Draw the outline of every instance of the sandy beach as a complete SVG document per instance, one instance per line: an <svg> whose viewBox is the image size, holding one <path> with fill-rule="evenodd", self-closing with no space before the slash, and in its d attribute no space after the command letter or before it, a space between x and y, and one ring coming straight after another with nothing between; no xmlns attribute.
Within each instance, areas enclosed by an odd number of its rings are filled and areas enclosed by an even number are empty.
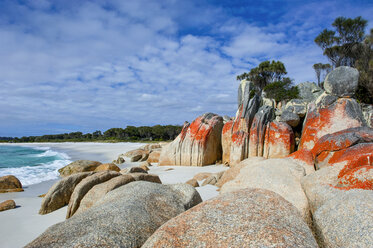
<svg viewBox="0 0 373 248"><path fill-rule="evenodd" d="M42 200L38 195L45 194L48 190L57 180L50 180L40 183L24 187L24 192L0 194L0 202L11 199L16 202L17 208L5 211L0 213L0 247L4 248L8 248L22 247L34 239L52 225L65 220L67 206L46 215L39 215L38 213ZM11 145L34 146L50 147L53 150L66 153L72 160L85 159L94 160L106 163L116 159L118 155L145 145L141 143L83 143L43 143L9 144ZM192 178L198 173L203 172L218 172L228 169L221 165L216 165L200 167L178 166L158 166L155 164L151 167L148 173L157 174L164 184L183 183ZM196 188L204 201L218 195L217 187L210 185ZM138 162L126 162L119 166L121 169L138 165Z"/></svg>

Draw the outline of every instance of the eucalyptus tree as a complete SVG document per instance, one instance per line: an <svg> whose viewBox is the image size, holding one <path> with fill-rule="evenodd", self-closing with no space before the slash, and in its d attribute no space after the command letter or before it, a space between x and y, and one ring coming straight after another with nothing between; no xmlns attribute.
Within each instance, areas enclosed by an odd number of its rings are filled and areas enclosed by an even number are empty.
<svg viewBox="0 0 373 248"><path fill-rule="evenodd" d="M332 24L335 30L324 29L314 40L317 45L322 48L324 55L326 55L331 62L334 67L343 66L350 66L354 67L355 63L358 59L360 55L362 42L365 37L365 31L364 31L367 26L367 21L360 16L353 19L349 18L341 17L336 18Z"/></svg>

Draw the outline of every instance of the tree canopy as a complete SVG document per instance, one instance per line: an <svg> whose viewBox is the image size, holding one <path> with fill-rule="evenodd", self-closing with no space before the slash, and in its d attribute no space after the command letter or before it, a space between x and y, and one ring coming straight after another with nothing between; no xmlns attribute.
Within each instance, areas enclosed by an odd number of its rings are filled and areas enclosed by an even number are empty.
<svg viewBox="0 0 373 248"><path fill-rule="evenodd" d="M341 17L336 18L332 25L335 30L324 29L315 39L317 45L322 48L324 55L326 55L334 67L345 66L355 67L360 73L358 89L356 95L358 101L373 104L373 30L370 30L370 35L364 35L368 22L360 16L353 19L349 18ZM316 73L317 75L319 70L314 67ZM318 67L318 63L313 66Z"/></svg>
<svg viewBox="0 0 373 248"><path fill-rule="evenodd" d="M313 69L315 70L316 75L319 87L322 87L321 78L322 76L323 80L322 80L323 82L325 78L328 73L332 70L332 66L330 64L326 64L318 63L313 65Z"/></svg>
<svg viewBox="0 0 373 248"><path fill-rule="evenodd" d="M237 76L237 80L241 80L245 79L250 81L254 83L259 89L261 91L264 87L270 83L281 80L283 76L287 74L286 69L284 65L281 61L276 61L272 60L272 62L268 61L265 61L259 64L259 66L252 69L251 69L249 73L244 73L240 75Z"/></svg>
<svg viewBox="0 0 373 248"><path fill-rule="evenodd" d="M294 99L299 97L299 91L297 87L293 85L293 83L291 79L287 77L286 77L281 80L282 81L277 81L270 83L263 88L265 89L263 89L266 94L266 96L273 99L277 102L279 102L283 100L289 100Z"/></svg>
<svg viewBox="0 0 373 248"><path fill-rule="evenodd" d="M359 82L359 86L357 96L361 101L366 103L373 104L373 29L371 29L369 34L362 43L360 55L356 62L356 67L359 71L360 75Z"/></svg>
<svg viewBox="0 0 373 248"><path fill-rule="evenodd" d="M361 43L364 39L364 31L367 26L367 21L360 16L353 19L349 18L341 17L336 18L332 25L335 30L331 30L325 29L315 38L315 42L318 46L322 48L324 55L326 55L331 62L334 67L343 66L354 66L357 59L358 59L361 47Z"/></svg>
<svg viewBox="0 0 373 248"><path fill-rule="evenodd" d="M73 132L69 133L48 135L36 136L31 136L18 138L6 137L0 137L0 142L54 142L77 141L141 141L158 140L156 141L165 140L171 140L175 139L177 135L181 132L182 126L166 125L165 126L159 125L153 126L142 126L138 127L132 126L128 126L125 128L113 128L109 129L102 133L101 131L96 131L92 133L83 134L82 132Z"/></svg>

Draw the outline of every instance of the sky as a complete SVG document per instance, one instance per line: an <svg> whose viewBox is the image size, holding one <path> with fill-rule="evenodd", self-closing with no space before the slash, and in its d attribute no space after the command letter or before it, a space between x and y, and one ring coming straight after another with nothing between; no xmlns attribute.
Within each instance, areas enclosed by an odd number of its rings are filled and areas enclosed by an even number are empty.
<svg viewBox="0 0 373 248"><path fill-rule="evenodd" d="M308 1L192 0L138 0L134 1L110 0L85 1L75 0L23 0L0 0L0 136L27 136L81 131L85 133L117 127L151 125L182 124L185 120L190 122L205 112L233 116L237 108L237 90L239 83L236 76L251 69L266 60L281 60L285 65L289 76L296 83L316 80L312 65L319 62L326 63L326 59L313 40L325 28L331 28L331 24L337 16L354 17L361 16L369 21L369 28L373 28L373 0Z"/></svg>

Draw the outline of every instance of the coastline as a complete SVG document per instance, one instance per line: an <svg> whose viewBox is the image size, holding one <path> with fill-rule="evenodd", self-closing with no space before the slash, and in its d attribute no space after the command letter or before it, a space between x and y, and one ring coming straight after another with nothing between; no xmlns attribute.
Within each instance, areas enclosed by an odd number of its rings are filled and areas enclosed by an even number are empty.
<svg viewBox="0 0 373 248"><path fill-rule="evenodd" d="M115 143L84 142L71 142L51 143L0 143L0 145L13 146L38 147L49 147L53 150L67 154L70 158L70 160L93 160L98 161L104 163L108 163L117 158L118 155L127 151L138 148L144 145L144 143L121 142Z"/></svg>
<svg viewBox="0 0 373 248"><path fill-rule="evenodd" d="M25 186L23 192L4 193L0 194L0 202L11 199L15 201L17 206L15 209L8 210L0 213L0 244L1 248L7 248L22 247L34 239L52 225L65 220L67 206L46 215L39 215L38 212L43 198L37 196L47 192L52 185L61 178L45 181L39 183ZM37 147L49 147L55 151L64 153L68 155L72 161L82 159L96 160L105 163L110 162L120 154L130 150L137 148L145 144L137 143L105 143L83 142L68 142L66 143L12 143L0 144L1 145Z"/></svg>
<svg viewBox="0 0 373 248"><path fill-rule="evenodd" d="M0 202L11 199L16 202L17 207L0 213L0 246L3 248L23 247L36 238L48 228L54 224L65 220L67 206L45 215L39 215L38 212L41 205L42 199L38 196L47 192L52 185L61 178L45 181L41 183L25 186L23 192L7 193L0 194ZM110 162L120 154L141 147L145 143L106 143L84 142L69 142L67 143L27 143L5 144L7 145L36 147L38 146L49 147L54 151L66 153L72 161L82 159L96 160L105 163ZM158 175L163 184L184 183L198 173L203 172L209 172L214 173L228 169L222 165L214 165L201 167L181 166L158 166L155 164L150 168L149 173ZM208 185L196 188L200 194L202 199L206 200L218 195L217 186ZM118 166L122 169L138 165L142 162L126 162Z"/></svg>

